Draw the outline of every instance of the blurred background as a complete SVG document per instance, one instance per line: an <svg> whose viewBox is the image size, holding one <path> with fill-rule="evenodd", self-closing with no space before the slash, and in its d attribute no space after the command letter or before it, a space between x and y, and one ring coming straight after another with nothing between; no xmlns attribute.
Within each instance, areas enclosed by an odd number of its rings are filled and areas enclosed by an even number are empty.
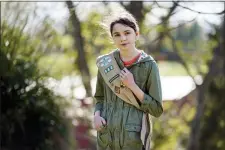
<svg viewBox="0 0 225 150"><path fill-rule="evenodd" d="M100 28L99 24L105 15L116 9L125 9L136 17L140 26L141 36L136 46L155 58L159 67L162 85L164 112L160 118L153 118L152 150L225 150L225 144L225 30L225 2L196 2L170 1L166 2L152 1L128 1L124 2L119 0L112 2L74 2L70 1L60 2L0 2L1 14L0 84L1 90L1 150L96 150L96 133L92 125L94 106L93 94L95 90L97 68L95 64L96 57L107 53L115 48L110 41L108 35Z"/></svg>

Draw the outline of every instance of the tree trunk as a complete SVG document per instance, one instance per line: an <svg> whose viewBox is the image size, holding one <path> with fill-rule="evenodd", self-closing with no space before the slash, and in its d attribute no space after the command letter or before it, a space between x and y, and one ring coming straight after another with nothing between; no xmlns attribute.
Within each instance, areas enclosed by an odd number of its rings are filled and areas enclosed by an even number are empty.
<svg viewBox="0 0 225 150"><path fill-rule="evenodd" d="M84 41L81 34L81 27L80 22L75 12L75 8L72 1L66 1L66 3L70 13L70 19L72 23L73 27L73 31L74 49L76 49L78 52L78 56L76 61L76 65L77 65L80 71L83 84L85 88L86 92L86 96L92 96L92 91L90 82L91 80L90 72L88 67L86 58L85 57L84 45Z"/></svg>
<svg viewBox="0 0 225 150"><path fill-rule="evenodd" d="M222 50L224 59L224 63L223 70L225 75L225 15L223 15L223 20L222 31L223 35L221 36L223 36L222 41L222 48L221 46ZM224 10L225 8L225 1L224 3Z"/></svg>
<svg viewBox="0 0 225 150"><path fill-rule="evenodd" d="M221 59L219 55L218 57L215 51L213 55L214 55L209 67L209 71L205 77L202 84L203 85L197 86L198 90L197 100L196 113L191 126L191 131L189 139L188 148L186 149L191 150L198 150L199 144L200 133L201 119L204 112L205 96L206 93L210 84L215 76L220 72L221 72L219 67L220 59Z"/></svg>
<svg viewBox="0 0 225 150"><path fill-rule="evenodd" d="M206 75L204 79L203 84L198 87L198 93L197 102L196 113L192 123L190 136L188 145L187 150L199 150L199 142L201 131L201 119L204 112L205 97L204 96L208 89L211 83L216 76L224 72L225 68L225 60L224 62L225 55L225 51L224 47L225 41L224 29L225 23L225 18L224 18L222 26L221 30L223 34L221 34L219 43L218 44L217 48L214 49L213 57L209 67L209 71L207 75ZM221 68L218 66L221 66L220 63L224 63L223 64Z"/></svg>
<svg viewBox="0 0 225 150"><path fill-rule="evenodd" d="M146 14L152 10L152 9L151 5L149 8L145 8L144 6L144 2L142 1L130 1L129 4L125 5L122 0L121 2L120 0L120 4L129 12L135 17L140 28L140 33L142 33L142 30L143 24Z"/></svg>
<svg viewBox="0 0 225 150"><path fill-rule="evenodd" d="M199 144L200 130L200 126L201 116L203 115L204 107L205 96L204 94L206 90L207 86L206 82L205 84L204 82L198 89L197 100L198 100L196 109L196 113L191 126L191 131L189 139L188 148L188 150L198 150Z"/></svg>
<svg viewBox="0 0 225 150"><path fill-rule="evenodd" d="M129 5L125 6L123 5L127 11L128 11L136 18L139 25L141 26L144 19L145 15L142 10L143 10L143 1L131 1Z"/></svg>
<svg viewBox="0 0 225 150"><path fill-rule="evenodd" d="M171 17L175 11L177 7L177 3L173 3L173 6L171 7L170 8L167 14L168 15L166 15L162 17L161 18L161 25L164 27L162 28L166 30L165 31L161 31L159 31L158 41L156 47L153 51L151 49L151 52L156 52L154 51L160 52L162 48L164 37L165 39L166 34L165 32L169 28L168 26L168 22Z"/></svg>

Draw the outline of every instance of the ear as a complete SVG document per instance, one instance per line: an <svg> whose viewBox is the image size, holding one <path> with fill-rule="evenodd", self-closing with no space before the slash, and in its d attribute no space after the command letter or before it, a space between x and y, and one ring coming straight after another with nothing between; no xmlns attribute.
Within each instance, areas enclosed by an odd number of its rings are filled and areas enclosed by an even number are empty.
<svg viewBox="0 0 225 150"><path fill-rule="evenodd" d="M139 37L139 32L136 32L136 41Z"/></svg>
<svg viewBox="0 0 225 150"><path fill-rule="evenodd" d="M139 32L138 31L134 33L136 33L136 36L139 36Z"/></svg>

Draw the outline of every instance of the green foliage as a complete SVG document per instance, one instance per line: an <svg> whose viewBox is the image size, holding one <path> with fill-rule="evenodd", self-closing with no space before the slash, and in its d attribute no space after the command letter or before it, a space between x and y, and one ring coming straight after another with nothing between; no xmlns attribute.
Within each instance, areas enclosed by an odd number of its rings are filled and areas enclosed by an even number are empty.
<svg viewBox="0 0 225 150"><path fill-rule="evenodd" d="M224 108L225 104L225 98L224 100L225 94L224 95L225 87L225 80L224 76L220 76L222 77L215 78L213 82L211 84L209 90L209 94L207 94L207 99L205 105L205 112L203 117L202 122L200 145L200 149L209 150L214 149L218 150L222 150L225 149L225 143L224 139L225 135L225 112Z"/></svg>
<svg viewBox="0 0 225 150"><path fill-rule="evenodd" d="M74 61L75 56L74 52L68 53L70 52L64 53L55 53L57 52L41 57L38 63L38 68L40 68L40 72L46 73L46 72L49 74L47 75L57 79L61 79L64 75L65 76L72 74L75 74L77 70L78 69L75 69ZM49 65L46 65L47 64Z"/></svg>
<svg viewBox="0 0 225 150"><path fill-rule="evenodd" d="M85 42L85 50L87 53L86 59L87 57L89 67L92 75L96 75L97 73L97 68L95 63L96 59L99 55L105 54L111 51L113 48L112 42L109 36L105 30L100 26L101 18L102 20L103 15L95 12L91 12L88 16L86 20L83 22L82 23L82 34L84 38Z"/></svg>
<svg viewBox="0 0 225 150"><path fill-rule="evenodd" d="M201 27L198 23L197 21L196 21L189 25L185 25L178 28L177 30L173 31L173 35L175 35L175 39L178 40L182 41L184 45L185 49L182 50L187 51L200 51L204 50L202 46L204 44L200 43L203 42L203 32Z"/></svg>
<svg viewBox="0 0 225 150"><path fill-rule="evenodd" d="M200 149L209 150L214 149L218 150L222 150L225 149L225 143L224 139L225 135L225 108L224 110L225 102L225 98L224 100L225 95L224 91L225 91L225 51L224 47L221 46L225 44L225 36L221 34L221 27L224 30L224 26L225 20L223 20L221 26L222 27L215 26L217 25L213 25L216 32L215 33L211 33L208 35L211 42L208 46L213 49L213 50L216 54L214 55L219 55L221 60L216 60L220 63L217 65L221 66L221 73L220 73L213 77L213 79L208 88L208 90L206 94L205 110L201 121L202 125L201 127L200 142Z"/></svg>
<svg viewBox="0 0 225 150"><path fill-rule="evenodd" d="M163 115L159 118L155 119L154 117L153 120L153 130L152 145L152 149L157 150L163 150L184 149L188 139L189 133L189 123L192 119L194 115L194 109L193 107L192 109L190 105L185 105L181 108L178 107L178 104L172 101L168 101L164 102L164 111Z"/></svg>
<svg viewBox="0 0 225 150"><path fill-rule="evenodd" d="M48 20L42 21L40 27L36 28L34 34L30 36L24 33L22 25L23 21L17 22L17 25L11 24L7 24L3 19L1 27L3 31L1 35L3 40L1 44L1 63L0 67L1 79L2 106L1 121L2 147L10 149L27 149L56 150L60 147L53 137L57 133L66 139L68 134L68 125L65 120L61 109L65 107L63 99L54 95L55 94L44 86L46 75L59 79L66 75L77 74L77 69L74 64L78 53L73 48L73 38L68 34L62 35L52 26L52 22ZM164 105L164 114L158 119L153 119L154 124L153 128L152 149L157 150L165 150L176 149L183 150L187 144L189 133L189 126L190 122L193 118L195 111L194 107L185 104L177 114L179 108L171 102ZM172 32L175 38L179 53L188 65L193 76L199 73L197 69L201 70L204 74L208 72L207 63L212 57L212 50L218 43L213 40L203 40L201 27L196 22L192 24L180 27ZM223 109L224 103L221 99L224 95L224 79L220 78L215 80L210 89L211 92L207 99L205 115L203 121L201 144L201 149L207 150L216 149L220 150L224 149L224 136L225 118ZM86 56L92 75L97 75L97 70L95 62L97 56L104 54L110 51L114 48L107 33L97 24L101 21L103 15L96 12L91 12L86 20L81 23L81 31L84 41ZM171 75L187 75L186 71L180 63L173 62L162 61L158 62L160 74L164 76ZM166 31L163 25L160 25L155 28L149 28L149 24L147 25L142 24L141 28L142 34L145 38L138 48L146 45L157 37L158 33L162 33ZM171 41L168 37L164 38L162 47L162 51L174 51ZM22 19L10 19L12 24L16 20ZM16 9L16 5L10 10ZM68 138L68 143L72 140ZM216 38L218 36L210 35Z"/></svg>
<svg viewBox="0 0 225 150"><path fill-rule="evenodd" d="M40 40L32 38L23 32L20 27L13 26L9 26L5 20L3 20L1 25L3 30L1 36L2 41L0 54L1 58L1 66L0 68L1 78L0 82L1 92L1 148L14 150L23 149L28 149L55 150L60 149L59 145L55 144L57 139L53 135L56 133L65 138L69 132L66 127L68 122L66 120L62 110L67 104L60 102L62 98L54 95L52 91L45 87L45 76L39 72L37 63L43 53L39 48Z"/></svg>

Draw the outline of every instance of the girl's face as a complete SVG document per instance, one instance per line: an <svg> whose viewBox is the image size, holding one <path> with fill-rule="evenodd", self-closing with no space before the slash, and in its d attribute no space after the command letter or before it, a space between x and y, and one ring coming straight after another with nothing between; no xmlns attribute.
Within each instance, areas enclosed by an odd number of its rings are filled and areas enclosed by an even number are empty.
<svg viewBox="0 0 225 150"><path fill-rule="evenodd" d="M118 48L121 50L127 50L135 48L135 42L137 37L139 33L134 31L134 29L128 26L118 23L116 23L113 27L112 32L112 36L114 43L117 47Z"/></svg>

